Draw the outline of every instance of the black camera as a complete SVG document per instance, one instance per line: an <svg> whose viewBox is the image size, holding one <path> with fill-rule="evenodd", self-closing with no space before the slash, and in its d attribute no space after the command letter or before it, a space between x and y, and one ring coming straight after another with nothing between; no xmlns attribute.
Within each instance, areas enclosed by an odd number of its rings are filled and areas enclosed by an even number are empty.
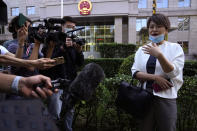
<svg viewBox="0 0 197 131"><path fill-rule="evenodd" d="M46 19L42 22L44 22L43 26L42 24L40 24L36 27L29 27L28 40L29 43L33 43L34 41L34 39L36 39L42 43L47 44L51 41L53 41L57 44L60 45L64 45L65 41L66 43L66 38L71 38L73 42L75 42L81 46L85 44L85 39L79 38L78 36L74 35L74 32L80 30L84 29L84 27L76 29L66 32L67 33L62 32L62 28L60 24L62 24L66 22L62 19L54 18L49 18L51 19ZM64 46L63 46L64 48L66 47Z"/></svg>
<svg viewBox="0 0 197 131"><path fill-rule="evenodd" d="M54 24L60 24L64 23L64 20L60 19L50 18L51 19L46 20L48 19L43 20L44 24L40 24L36 27L29 27L28 32L28 42L33 43L34 41L34 39L36 39L42 43L46 44L50 42L48 41L55 41L57 43L61 43L61 41L65 41L67 39L63 38L67 35L60 31L62 30L61 26L57 25Z"/></svg>
<svg viewBox="0 0 197 131"><path fill-rule="evenodd" d="M77 35L73 34L75 31L79 31L80 30L85 29L85 27L81 27L81 28L74 29L70 31L66 32L67 36L67 38L71 38L72 40L72 41L81 46L85 45L85 39L83 38L79 38Z"/></svg>

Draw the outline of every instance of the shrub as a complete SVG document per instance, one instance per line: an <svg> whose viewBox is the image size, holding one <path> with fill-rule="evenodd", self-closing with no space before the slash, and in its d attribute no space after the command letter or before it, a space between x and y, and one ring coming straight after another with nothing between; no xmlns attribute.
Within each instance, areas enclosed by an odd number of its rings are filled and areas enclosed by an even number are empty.
<svg viewBox="0 0 197 131"><path fill-rule="evenodd" d="M192 76L197 75L197 61L193 61L189 60L191 61L185 61L185 63L183 73L184 76Z"/></svg>
<svg viewBox="0 0 197 131"><path fill-rule="evenodd" d="M76 121L74 124L74 128L79 127L80 129L87 130L107 131L111 130L116 131L120 130L122 131L126 131L130 130L134 131L138 131L139 127L139 125L138 121L131 116L123 112L121 112L119 116L115 105L115 99L117 95L117 90L121 81L124 80L128 82L131 80L131 76L120 74L114 77L110 78L107 78L101 83L97 89L95 97L92 101L84 104L80 104L77 106L75 115ZM178 94L177 104L178 108L178 112L177 129L179 131L192 131L197 130L197 77L184 77L184 83ZM83 124L79 125L76 125L83 120Z"/></svg>
<svg viewBox="0 0 197 131"><path fill-rule="evenodd" d="M129 57L125 58L120 67L118 73L120 74L131 75L131 68L133 64L134 60L134 58L135 54L131 55Z"/></svg>
<svg viewBox="0 0 197 131"><path fill-rule="evenodd" d="M106 77L111 77L116 76L114 75L118 73L118 69L119 69L122 62L123 62L124 58L100 58L98 59L85 59L84 65L88 64L89 63L93 62L101 66L103 69L105 73Z"/></svg>
<svg viewBox="0 0 197 131"><path fill-rule="evenodd" d="M132 44L123 44L111 43L109 44L102 44L98 45L98 50L101 54L101 57L106 58L125 58L134 53L136 48L136 45Z"/></svg>
<svg viewBox="0 0 197 131"><path fill-rule="evenodd" d="M197 77L192 77L184 76L184 83L178 94L177 104L178 106L178 112L177 127L178 131L196 131L197 129L197 94Z"/></svg>

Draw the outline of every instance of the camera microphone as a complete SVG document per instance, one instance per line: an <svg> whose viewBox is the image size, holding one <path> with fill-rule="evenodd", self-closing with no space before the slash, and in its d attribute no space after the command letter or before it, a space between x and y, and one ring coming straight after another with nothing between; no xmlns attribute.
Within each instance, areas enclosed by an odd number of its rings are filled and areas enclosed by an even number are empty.
<svg viewBox="0 0 197 131"><path fill-rule="evenodd" d="M62 24L66 22L62 19L60 18L50 18L49 17L48 22L54 24L56 23L59 24L57 23Z"/></svg>

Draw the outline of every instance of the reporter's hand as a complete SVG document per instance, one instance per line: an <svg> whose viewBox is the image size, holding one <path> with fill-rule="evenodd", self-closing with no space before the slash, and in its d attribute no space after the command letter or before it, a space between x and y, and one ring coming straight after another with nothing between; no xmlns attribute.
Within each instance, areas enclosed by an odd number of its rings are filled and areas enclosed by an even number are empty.
<svg viewBox="0 0 197 131"><path fill-rule="evenodd" d="M48 58L40 58L42 59L33 60L33 66L39 69L47 69L52 67L56 65L55 62L55 60Z"/></svg>
<svg viewBox="0 0 197 131"><path fill-rule="evenodd" d="M18 87L19 87L19 93L26 97L30 97L41 98L39 97L46 99L47 97L52 95L54 93L49 89L52 88L51 82L50 78L42 75L36 75L38 76L24 77L20 79ZM35 87L33 86L41 83L45 83L44 89L43 87L42 89L39 87ZM59 90L55 90L56 93Z"/></svg>
<svg viewBox="0 0 197 131"><path fill-rule="evenodd" d="M155 82L163 89L168 89L172 87L173 86L172 83L167 80L163 77L158 75L155 75Z"/></svg>
<svg viewBox="0 0 197 131"><path fill-rule="evenodd" d="M28 34L28 30L26 26L25 26L21 27L21 28L17 30L17 39L20 46L24 46L24 43L26 39Z"/></svg>

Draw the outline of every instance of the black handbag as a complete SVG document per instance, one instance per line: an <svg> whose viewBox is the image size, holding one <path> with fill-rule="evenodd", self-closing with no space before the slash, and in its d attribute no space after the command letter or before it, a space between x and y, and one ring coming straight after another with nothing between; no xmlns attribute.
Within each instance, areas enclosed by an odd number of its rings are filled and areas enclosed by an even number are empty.
<svg viewBox="0 0 197 131"><path fill-rule="evenodd" d="M142 85L141 87L133 86L133 79L130 84L124 81L121 82L119 87L117 96L116 101L116 106L121 109L128 113L137 118L143 118L148 111L152 100L153 98L153 94L149 91L142 88Z"/></svg>

